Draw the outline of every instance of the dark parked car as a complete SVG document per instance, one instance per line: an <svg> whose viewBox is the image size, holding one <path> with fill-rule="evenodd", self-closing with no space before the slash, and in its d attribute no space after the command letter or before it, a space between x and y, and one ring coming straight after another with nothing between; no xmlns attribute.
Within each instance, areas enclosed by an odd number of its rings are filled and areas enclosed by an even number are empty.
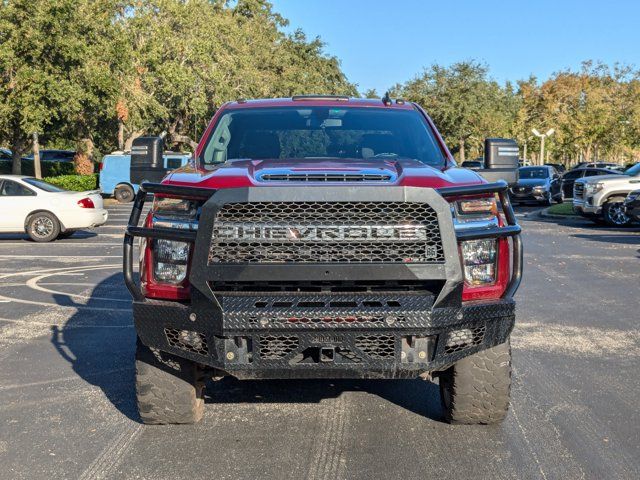
<svg viewBox="0 0 640 480"><path fill-rule="evenodd" d="M556 169L557 172L562 173L566 171L566 169L564 165L563 164L553 163L546 163L543 165L550 166Z"/></svg>
<svg viewBox="0 0 640 480"><path fill-rule="evenodd" d="M461 167L466 168L473 170L478 170L484 168L483 163L482 161L477 160L473 160L471 161L466 161L462 162Z"/></svg>
<svg viewBox="0 0 640 480"><path fill-rule="evenodd" d="M11 150L4 148L0 148L0 161L12 161L12 154Z"/></svg>
<svg viewBox="0 0 640 480"><path fill-rule="evenodd" d="M635 221L640 223L640 190L636 190L629 193L625 200L624 205L625 209L625 213Z"/></svg>
<svg viewBox="0 0 640 480"><path fill-rule="evenodd" d="M603 175L621 174L621 172L614 170L610 170L602 168L582 168L578 169L573 169L564 173L561 178L562 188L565 198L573 198L573 189L575 181L580 178Z"/></svg>
<svg viewBox="0 0 640 480"><path fill-rule="evenodd" d="M511 188L511 198L513 203L524 202L541 202L549 206L554 200L560 203L564 201L564 195L561 186L560 176L556 170L552 167L543 165L541 166L519 167L519 179L517 184Z"/></svg>
<svg viewBox="0 0 640 480"><path fill-rule="evenodd" d="M76 152L68 150L40 150L40 161L59 162L72 162ZM23 158L33 160L33 153Z"/></svg>

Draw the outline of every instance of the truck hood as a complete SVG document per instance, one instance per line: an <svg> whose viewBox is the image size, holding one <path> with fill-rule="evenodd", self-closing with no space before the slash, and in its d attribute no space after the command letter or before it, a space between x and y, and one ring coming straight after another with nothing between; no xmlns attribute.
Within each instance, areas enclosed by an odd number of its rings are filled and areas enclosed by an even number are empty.
<svg viewBox="0 0 640 480"><path fill-rule="evenodd" d="M615 180L624 182L629 180L631 177L627 175L617 174L609 174L607 175L603 175L587 177L580 179L576 180L576 182L587 183L596 183L602 181Z"/></svg>
<svg viewBox="0 0 640 480"><path fill-rule="evenodd" d="M412 159L268 159L264 160L236 160L204 168L197 165L187 165L170 173L162 182L165 183L215 189L257 186L283 186L302 185L323 186L339 184L352 184L412 186L436 188L485 183L484 179L471 170L454 167L450 167L442 170ZM384 178L373 180L368 175L381 176ZM329 177L319 181L319 177ZM289 179L283 179L284 174Z"/></svg>

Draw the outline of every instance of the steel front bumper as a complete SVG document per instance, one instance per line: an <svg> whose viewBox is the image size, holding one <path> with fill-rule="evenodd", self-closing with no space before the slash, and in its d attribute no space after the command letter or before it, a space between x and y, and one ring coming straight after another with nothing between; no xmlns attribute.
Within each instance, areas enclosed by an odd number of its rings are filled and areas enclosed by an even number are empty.
<svg viewBox="0 0 640 480"><path fill-rule="evenodd" d="M184 357L243 379L254 378L392 378L415 377L424 372L442 369L466 356L505 342L513 328L515 308L513 300L484 304L466 304L458 308L451 307L431 309L417 301L410 310L387 312L358 312L359 317L370 317L370 322L331 322L319 312L304 311L304 316L319 318L316 322L291 322L287 317L292 312L274 316L272 311L264 322L251 307L255 300L244 298L223 314L223 322L228 326L221 335L217 332L213 321L193 314L188 306L170 302L154 301L134 302L134 323L139 336L146 345ZM386 320L390 317L395 319L391 325Z"/></svg>
<svg viewBox="0 0 640 480"><path fill-rule="evenodd" d="M602 208L592 204L594 198L589 197L586 201L582 199L578 199L574 198L572 202L574 212L580 215L587 216L593 216L598 215L602 212Z"/></svg>
<svg viewBox="0 0 640 480"><path fill-rule="evenodd" d="M241 378L383 378L414 377L424 372L442 369L466 356L504 342L513 328L515 307L512 297L519 285L522 272L522 252L519 228L509 201L506 182L465 187L453 187L439 190L401 187L384 189L368 187L260 188L222 190L217 193L184 187L143 185L137 196L125 238L124 259L125 282L132 294L135 327L142 342L149 346L181 356ZM437 212L445 260L431 264L392 263L230 264L212 262L209 256L214 219L218 210L227 203L309 201L349 202L357 201L402 202L426 202ZM133 278L133 240L135 236L193 242L195 246L190 274L191 300L186 303L145 299ZM457 242L469 240L512 237L513 269L503 299L489 302L461 302L463 280ZM413 282L427 281L437 286L433 291L381 293L301 292L291 293L229 290L221 293L216 286L220 283L284 282L293 284L310 280L326 283L374 281ZM183 197L208 199L203 207L197 232L137 227L146 191ZM449 203L442 198L498 193L506 220L505 226L454 230Z"/></svg>
<svg viewBox="0 0 640 480"><path fill-rule="evenodd" d="M519 202L538 201L536 202L544 201L549 191L539 192L541 193L532 191L524 193L524 192L521 193L512 189L511 194L512 201Z"/></svg>

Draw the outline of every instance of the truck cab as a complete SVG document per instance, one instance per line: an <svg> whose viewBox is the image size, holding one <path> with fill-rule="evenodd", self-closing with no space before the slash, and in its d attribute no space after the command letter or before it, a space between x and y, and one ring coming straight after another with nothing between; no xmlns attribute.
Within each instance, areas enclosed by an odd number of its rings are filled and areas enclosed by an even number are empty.
<svg viewBox="0 0 640 480"><path fill-rule="evenodd" d="M318 378L438 378L447 419L453 423L497 423L505 417L509 402L511 368L509 338L515 319L514 297L522 276L522 242L508 194L509 183L517 179L518 147L507 139L486 139L484 169L476 171L458 167L430 118L420 106L403 100L304 96L285 99L230 102L219 109L201 139L191 163L170 173L160 183L143 183L137 194L124 241L124 277L133 299L133 316L138 338L136 360L137 399L140 416L147 423L192 423L202 417L204 379L233 376L239 379ZM144 142L150 165L158 164L158 142ZM134 238L142 238L138 281L134 275ZM150 213L141 220L147 192L155 195Z"/></svg>

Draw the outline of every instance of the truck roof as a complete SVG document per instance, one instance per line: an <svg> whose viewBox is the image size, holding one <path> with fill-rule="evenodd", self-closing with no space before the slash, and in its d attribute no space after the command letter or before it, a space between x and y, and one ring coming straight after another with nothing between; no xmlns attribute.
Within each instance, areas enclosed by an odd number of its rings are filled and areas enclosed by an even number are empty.
<svg viewBox="0 0 640 480"><path fill-rule="evenodd" d="M325 95L301 95L288 98L262 99L248 100L240 99L226 104L223 108L230 109L257 108L295 106L300 106L304 105L311 106L359 107L367 107L393 109L411 110L415 108L411 102L407 102L401 99L391 99L386 104L383 99L375 99L353 98L345 96Z"/></svg>

